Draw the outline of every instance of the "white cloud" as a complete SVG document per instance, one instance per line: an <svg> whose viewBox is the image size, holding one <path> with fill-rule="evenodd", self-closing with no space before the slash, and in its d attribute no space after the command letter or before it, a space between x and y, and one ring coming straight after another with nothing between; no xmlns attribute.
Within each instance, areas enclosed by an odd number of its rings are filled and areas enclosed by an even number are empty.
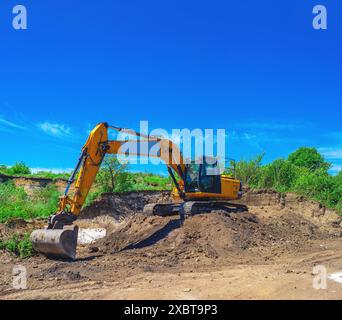
<svg viewBox="0 0 342 320"><path fill-rule="evenodd" d="M228 141L232 141L231 140L240 142L243 141L257 146L260 147L260 144L265 143L305 143L306 141L304 138L288 136L283 136L285 135L279 136L279 135L275 133L265 132L237 132L236 130L232 130L234 131L228 133Z"/></svg>
<svg viewBox="0 0 342 320"><path fill-rule="evenodd" d="M319 152L324 155L325 158L330 159L342 159L342 148L335 148L331 147L329 148L319 148Z"/></svg>
<svg viewBox="0 0 342 320"><path fill-rule="evenodd" d="M331 132L325 135L325 136L329 137L333 139L342 140L342 132L334 131L336 132Z"/></svg>
<svg viewBox="0 0 342 320"><path fill-rule="evenodd" d="M3 118L0 117L0 124L4 125L4 126L16 129L25 130L26 130L26 128L22 126L12 122L8 121Z"/></svg>
<svg viewBox="0 0 342 320"><path fill-rule="evenodd" d="M70 173L75 169L71 168L41 168L37 167L39 168L30 168L31 172L33 173L44 172L48 172L56 174L65 173Z"/></svg>
<svg viewBox="0 0 342 320"><path fill-rule="evenodd" d="M300 123L280 122L261 122L251 121L249 122L244 122L235 124L237 125L235 126L239 128L252 129L273 130L292 130L310 127L312 125L309 123Z"/></svg>
<svg viewBox="0 0 342 320"><path fill-rule="evenodd" d="M338 174L342 169L342 165L338 164L334 164L329 171L334 174Z"/></svg>
<svg viewBox="0 0 342 320"><path fill-rule="evenodd" d="M64 138L70 136L71 134L71 129L63 124L52 123L45 121L47 122L39 123L37 125L38 129L39 128L47 134L52 136L60 138Z"/></svg>
<svg viewBox="0 0 342 320"><path fill-rule="evenodd" d="M323 147L318 149L318 150L328 161L332 163L332 168L328 171L334 174L338 174L342 169L342 149L341 145L336 147Z"/></svg>

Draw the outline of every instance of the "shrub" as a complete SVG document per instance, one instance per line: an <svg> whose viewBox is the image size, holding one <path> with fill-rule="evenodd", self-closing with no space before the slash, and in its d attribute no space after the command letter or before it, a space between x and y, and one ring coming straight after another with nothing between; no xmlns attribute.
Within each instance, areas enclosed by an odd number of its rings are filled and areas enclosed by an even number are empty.
<svg viewBox="0 0 342 320"><path fill-rule="evenodd" d="M116 156L107 156L104 160L100 170L96 178L96 182L100 188L102 192L121 192L126 191L130 188L131 182L129 173L126 172L127 164L120 163Z"/></svg>
<svg viewBox="0 0 342 320"><path fill-rule="evenodd" d="M59 195L57 188L53 186L49 186L45 188L35 190L31 196L28 196L23 188L15 186L13 182L9 181L5 183L0 183L0 222L4 222L10 218L20 218L29 219L37 217L46 217L55 212L58 203Z"/></svg>
<svg viewBox="0 0 342 320"><path fill-rule="evenodd" d="M0 249L2 250L6 250L20 256L20 258L27 258L31 256L32 256L34 250L31 242L29 238L29 234L26 233L22 235L16 234L12 235L9 239L5 240L0 240Z"/></svg>
<svg viewBox="0 0 342 320"><path fill-rule="evenodd" d="M330 166L330 164L325 162L324 158L315 148L301 147L294 152L290 154L288 158L289 162L299 167L304 167L312 171L314 171L318 169L323 169L328 170Z"/></svg>
<svg viewBox="0 0 342 320"><path fill-rule="evenodd" d="M16 162L15 165L9 168L7 168L7 171L9 175L24 175L31 174L31 171L29 167L23 162Z"/></svg>
<svg viewBox="0 0 342 320"><path fill-rule="evenodd" d="M280 192L285 192L291 189L298 176L300 173L301 169L297 167L288 161L284 159L278 159L271 163L262 167L261 167L259 176L258 185L257 183L258 188L269 188L274 189Z"/></svg>
<svg viewBox="0 0 342 320"><path fill-rule="evenodd" d="M336 192L335 187L337 187L334 182L334 178L321 169L315 172L308 172L305 174L299 176L293 188L294 192L319 201L325 205L333 207L337 204L335 200L338 200L334 194Z"/></svg>
<svg viewBox="0 0 342 320"><path fill-rule="evenodd" d="M32 244L30 240L30 235L26 233L21 240L20 239L17 246L18 248L18 252L20 257L23 258L27 258L31 256L34 250Z"/></svg>
<svg viewBox="0 0 342 320"><path fill-rule="evenodd" d="M290 155L288 159L278 159L269 164L262 166L261 162L263 154L249 161L239 161L236 165L237 178L252 189L263 188L273 189L280 192L294 192L311 199L317 200L327 207L334 208L342 214L342 171L336 176L332 176L327 173L330 164L325 162L324 157L319 154L315 148L300 148Z"/></svg>
<svg viewBox="0 0 342 320"><path fill-rule="evenodd" d="M242 160L236 163L236 176L243 184L250 187L257 186L259 179L261 162L264 156L264 154L263 154L254 158L249 161Z"/></svg>

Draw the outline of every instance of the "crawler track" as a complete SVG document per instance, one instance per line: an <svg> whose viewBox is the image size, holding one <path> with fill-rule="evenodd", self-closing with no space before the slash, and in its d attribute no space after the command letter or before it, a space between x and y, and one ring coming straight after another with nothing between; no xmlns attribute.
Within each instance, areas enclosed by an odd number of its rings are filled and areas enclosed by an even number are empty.
<svg viewBox="0 0 342 320"><path fill-rule="evenodd" d="M248 207L244 205L221 201L187 201L180 203L151 203L144 206L143 213L148 216L166 216L179 215L184 218L190 216L203 213L208 213L214 211L220 210L224 211L228 213L235 213L244 212L248 211Z"/></svg>

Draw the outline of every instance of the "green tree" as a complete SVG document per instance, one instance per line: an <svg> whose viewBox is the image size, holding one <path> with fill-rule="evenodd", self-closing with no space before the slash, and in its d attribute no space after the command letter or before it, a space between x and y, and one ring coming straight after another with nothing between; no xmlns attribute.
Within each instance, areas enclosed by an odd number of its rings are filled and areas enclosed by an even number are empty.
<svg viewBox="0 0 342 320"><path fill-rule="evenodd" d="M328 206L332 206L336 205L336 201L334 193L336 190L336 185L332 176L326 173L325 169L321 169L313 172L308 170L305 174L301 174L296 181L293 190L297 193L305 196L309 198L317 200L324 204Z"/></svg>
<svg viewBox="0 0 342 320"><path fill-rule="evenodd" d="M298 176L299 172L302 169L297 167L287 160L283 159L278 159L267 165L261 167L260 171L260 175L258 185L259 188L267 188L274 189L281 192L285 192L290 190Z"/></svg>
<svg viewBox="0 0 342 320"><path fill-rule="evenodd" d="M261 154L252 159L248 161L242 160L236 163L236 177L245 185L251 187L257 186L260 173L261 162L265 154Z"/></svg>
<svg viewBox="0 0 342 320"><path fill-rule="evenodd" d="M97 184L100 186L102 192L121 192L128 191L132 183L131 184L130 174L126 171L127 167L127 163L122 163L118 160L116 156L107 156L104 160L96 179Z"/></svg>
<svg viewBox="0 0 342 320"><path fill-rule="evenodd" d="M338 211L342 213L342 169L337 176L332 177L333 181L333 190L331 196L331 205L336 207Z"/></svg>
<svg viewBox="0 0 342 320"><path fill-rule="evenodd" d="M16 162L15 165L7 169L8 174L17 175L22 175L31 174L31 171L29 167L23 162Z"/></svg>
<svg viewBox="0 0 342 320"><path fill-rule="evenodd" d="M318 152L316 148L302 147L290 154L288 158L289 162L299 167L304 167L312 171L319 169L329 170L330 164L326 162L325 161L324 157Z"/></svg>

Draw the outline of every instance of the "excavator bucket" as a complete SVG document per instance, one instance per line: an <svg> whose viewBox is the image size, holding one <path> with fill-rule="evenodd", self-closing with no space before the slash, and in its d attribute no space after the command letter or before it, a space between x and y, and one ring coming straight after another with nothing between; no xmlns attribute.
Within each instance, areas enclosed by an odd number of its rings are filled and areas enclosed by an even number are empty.
<svg viewBox="0 0 342 320"><path fill-rule="evenodd" d="M78 227L74 225L69 226L64 226L63 229L46 229L34 230L31 234L30 239L35 250L48 256L65 259L70 259L75 260L76 256L76 252L78 233Z"/></svg>

